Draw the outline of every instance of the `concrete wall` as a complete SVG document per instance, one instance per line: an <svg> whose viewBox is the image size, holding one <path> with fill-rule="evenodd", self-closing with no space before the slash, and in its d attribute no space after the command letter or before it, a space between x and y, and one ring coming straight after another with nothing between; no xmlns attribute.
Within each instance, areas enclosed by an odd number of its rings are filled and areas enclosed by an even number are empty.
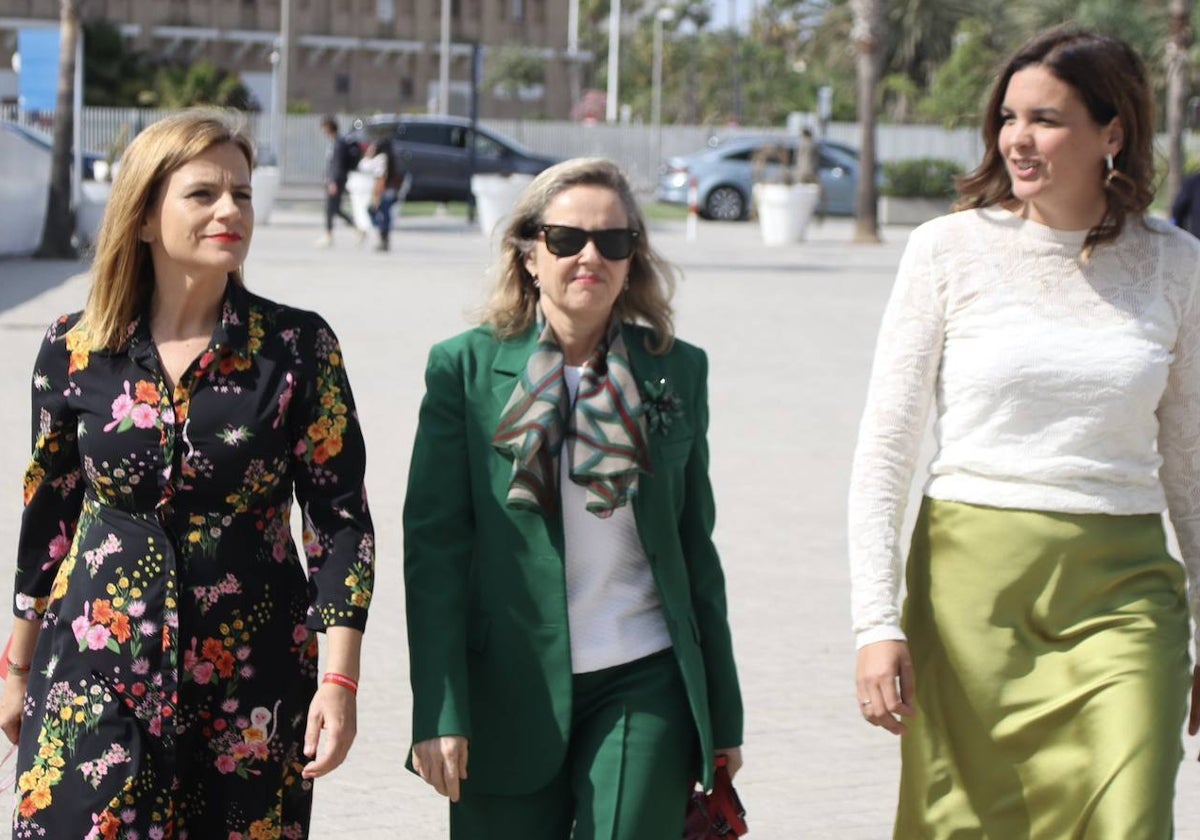
<svg viewBox="0 0 1200 840"><path fill-rule="evenodd" d="M4 125L0 123L0 256L31 254L39 245L47 207L50 164L50 153Z"/></svg>

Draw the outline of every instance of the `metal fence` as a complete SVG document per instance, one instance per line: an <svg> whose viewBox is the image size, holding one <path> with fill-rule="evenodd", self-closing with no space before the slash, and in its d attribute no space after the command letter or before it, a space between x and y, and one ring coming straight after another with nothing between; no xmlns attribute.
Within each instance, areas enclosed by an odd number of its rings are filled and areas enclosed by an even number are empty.
<svg viewBox="0 0 1200 840"><path fill-rule="evenodd" d="M668 125L657 129L645 124L587 124L520 120L481 120L484 127L511 138L537 152L563 158L590 155L604 156L619 162L639 190L649 191L655 183L662 161L671 156L691 153L704 147L712 138L745 135L786 135L786 130L779 127L717 127ZM881 124L877 130L877 154L880 162L926 157L947 158L972 169L981 159L984 147L977 129L945 129L935 126ZM86 107L81 125L84 149L116 158L124 144L143 128L169 112L161 110ZM320 115L287 115L284 133L286 147L284 184L317 184L322 180L327 142L319 129ZM262 162L275 162L273 119L266 113L245 113L247 130L256 138ZM22 113L14 106L0 106L0 120L16 121L50 132L51 116ZM826 136L853 146L858 146L858 125L853 123L831 123ZM1189 157L1200 156L1200 138L1190 132L1184 140ZM337 117L344 130L349 129L360 115L344 114ZM1165 137L1159 136L1159 149L1165 153Z"/></svg>

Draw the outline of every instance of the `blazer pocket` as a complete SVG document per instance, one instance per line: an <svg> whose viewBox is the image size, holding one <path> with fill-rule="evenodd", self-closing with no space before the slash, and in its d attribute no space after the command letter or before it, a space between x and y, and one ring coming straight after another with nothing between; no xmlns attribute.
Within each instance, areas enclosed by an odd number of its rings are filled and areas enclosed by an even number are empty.
<svg viewBox="0 0 1200 840"><path fill-rule="evenodd" d="M476 653L482 654L486 649L490 626L490 618L485 612L471 611L468 618L467 633L467 648Z"/></svg>

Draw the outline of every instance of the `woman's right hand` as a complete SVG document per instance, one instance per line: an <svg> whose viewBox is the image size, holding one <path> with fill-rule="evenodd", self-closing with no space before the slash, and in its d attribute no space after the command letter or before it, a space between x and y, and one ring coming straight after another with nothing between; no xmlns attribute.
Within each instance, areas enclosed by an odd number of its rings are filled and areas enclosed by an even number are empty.
<svg viewBox="0 0 1200 840"><path fill-rule="evenodd" d="M19 675L10 671L4 683L3 691L0 695L0 729L12 744L16 744L19 738L24 708L24 701L28 679L28 674Z"/></svg>
<svg viewBox="0 0 1200 840"><path fill-rule="evenodd" d="M861 713L868 722L901 736L907 731L902 718L914 716L916 688L912 660L907 643L902 641L880 641L863 647L858 651L856 669L857 695Z"/></svg>
<svg viewBox="0 0 1200 840"><path fill-rule="evenodd" d="M466 738L459 736L442 736L418 742L413 748L413 765L423 780L432 785L439 794L446 796L454 803L460 799L460 780L467 779L468 742Z"/></svg>

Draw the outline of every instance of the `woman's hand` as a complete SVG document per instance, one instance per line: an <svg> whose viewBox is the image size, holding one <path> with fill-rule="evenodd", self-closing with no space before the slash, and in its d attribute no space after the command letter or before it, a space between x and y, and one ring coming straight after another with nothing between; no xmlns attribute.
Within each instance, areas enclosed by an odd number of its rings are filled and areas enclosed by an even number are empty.
<svg viewBox="0 0 1200 840"><path fill-rule="evenodd" d="M3 692L0 696L0 729L12 744L17 744L19 737L22 720L25 694L28 681L28 674L20 674L10 671L4 682Z"/></svg>
<svg viewBox="0 0 1200 840"><path fill-rule="evenodd" d="M915 716L916 687L912 661L907 643L902 641L882 641L865 646L858 651L856 671L857 696L862 716L871 723L897 735L903 735L907 730L902 718Z"/></svg>
<svg viewBox="0 0 1200 840"><path fill-rule="evenodd" d="M413 765L423 780L435 788L439 794L446 796L454 803L460 799L460 780L467 779L468 742L466 738L459 736L442 736L418 742L413 748Z"/></svg>
<svg viewBox="0 0 1200 840"><path fill-rule="evenodd" d="M741 747L735 747L731 748L721 748L714 751L716 756L725 756L727 761L726 767L732 780L738 771L743 765L743 760Z"/></svg>
<svg viewBox="0 0 1200 840"><path fill-rule="evenodd" d="M356 696L353 691L334 683L322 683L310 703L303 752L310 760L303 769L302 776L307 779L317 778L330 772L342 764L348 754L356 734ZM322 755L317 758L318 744L323 730L325 734Z"/></svg>

